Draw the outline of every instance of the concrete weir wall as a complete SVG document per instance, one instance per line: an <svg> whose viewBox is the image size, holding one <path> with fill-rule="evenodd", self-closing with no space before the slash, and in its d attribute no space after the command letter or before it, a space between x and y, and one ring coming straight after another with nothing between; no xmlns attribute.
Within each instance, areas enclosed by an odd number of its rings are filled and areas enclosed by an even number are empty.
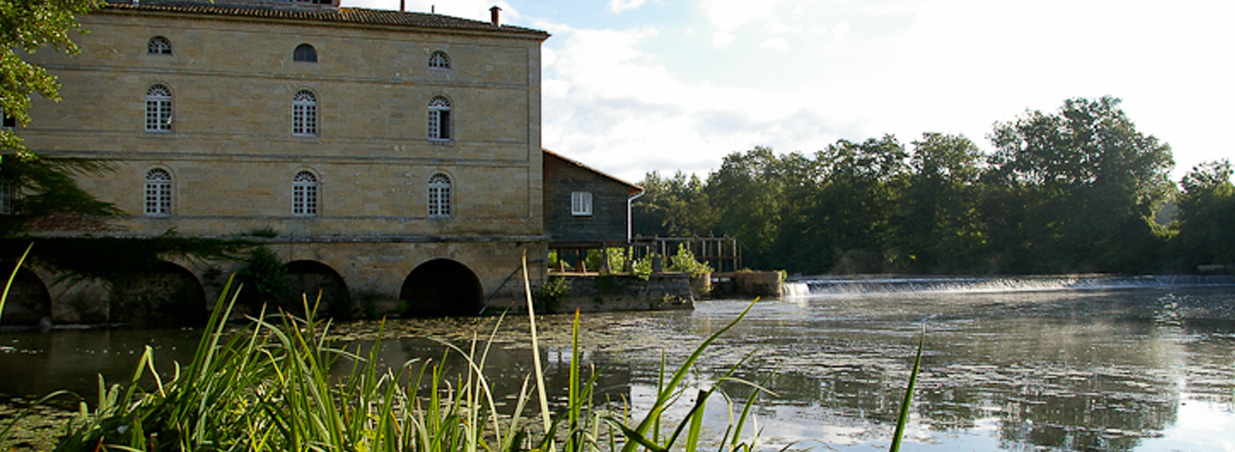
<svg viewBox="0 0 1235 452"><path fill-rule="evenodd" d="M546 308L553 312L572 312L577 309L582 312L651 310L694 310L694 297L691 290L689 275L684 274L662 273L652 275L646 280L630 275L553 275L548 278L563 278L567 286L566 293L555 303L549 302Z"/></svg>

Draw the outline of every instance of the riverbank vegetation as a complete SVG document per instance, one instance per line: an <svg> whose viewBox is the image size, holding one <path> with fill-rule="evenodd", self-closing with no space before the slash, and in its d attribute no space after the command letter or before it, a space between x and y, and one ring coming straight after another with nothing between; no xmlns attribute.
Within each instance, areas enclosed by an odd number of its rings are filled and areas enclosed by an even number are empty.
<svg viewBox="0 0 1235 452"><path fill-rule="evenodd" d="M1227 229L1235 219L1235 193L1229 161L1210 162L1193 168L1178 185L1169 179L1174 162L1169 145L1138 131L1114 98L1095 99L1070 99L1056 112L1031 111L1011 121L996 123L989 137L995 152L985 153L966 136L927 133L907 146L891 134L858 142L840 140L817 152L777 154L765 147L730 154L704 179L679 173L669 178L652 171L641 183L647 194L633 203L634 232L645 236L730 235L743 245L744 265L753 268L781 268L798 273L1036 274L1090 272L1136 273L1188 272L1235 263L1235 237Z"/></svg>

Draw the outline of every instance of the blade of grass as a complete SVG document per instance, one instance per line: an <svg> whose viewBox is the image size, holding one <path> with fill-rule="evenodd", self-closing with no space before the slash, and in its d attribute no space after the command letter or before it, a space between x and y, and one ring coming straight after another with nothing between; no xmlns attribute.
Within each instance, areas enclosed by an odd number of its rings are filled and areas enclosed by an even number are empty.
<svg viewBox="0 0 1235 452"><path fill-rule="evenodd" d="M523 275L530 326L533 361L537 384L537 389L540 403L543 425L546 432L551 431L551 422L545 386L545 381L539 352L539 348L535 318L535 314L532 295L527 267L527 252L524 248L522 260ZM554 450L554 444L550 442L550 451Z"/></svg>
<svg viewBox="0 0 1235 452"><path fill-rule="evenodd" d="M926 328L924 324L922 330L920 337L917 351L908 383L904 394L896 427L889 450L889 452L898 452L905 427L908 422L910 411L910 405L913 395L914 388L919 371L926 332Z"/></svg>
<svg viewBox="0 0 1235 452"><path fill-rule="evenodd" d="M5 285L2 296L0 294L0 315L2 315L3 309L12 285L15 280L22 265L29 254L33 246L33 241L27 248L20 259L16 263L12 272L8 280ZM0 440L4 437L0 436Z"/></svg>
<svg viewBox="0 0 1235 452"><path fill-rule="evenodd" d="M676 370L667 384L662 387L655 402L642 422L632 432L645 440L644 435L654 422L658 422L664 409L669 405L679 384L703 353L715 340L738 324L749 312L758 301L758 298L749 304L737 317L705 339L683 363ZM633 452L640 442L627 442L622 452ZM625 434L627 429L623 429Z"/></svg>

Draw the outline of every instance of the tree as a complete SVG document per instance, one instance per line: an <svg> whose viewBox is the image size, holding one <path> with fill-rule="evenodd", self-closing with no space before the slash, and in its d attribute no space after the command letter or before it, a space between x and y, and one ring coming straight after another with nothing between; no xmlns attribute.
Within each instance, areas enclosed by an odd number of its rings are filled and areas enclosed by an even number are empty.
<svg viewBox="0 0 1235 452"><path fill-rule="evenodd" d="M1228 159L1204 163L1193 168L1180 182L1182 193L1178 196L1177 234L1174 240L1177 255L1190 270L1198 265L1227 264L1235 263L1235 234L1230 233L1230 225L1235 223L1235 186L1230 179L1235 173Z"/></svg>
<svg viewBox="0 0 1235 452"><path fill-rule="evenodd" d="M688 176L679 170L672 178L662 178L658 172L646 173L644 180L638 184L644 188L644 195L635 200L632 206L633 229L636 234L647 236L683 237L693 235L704 235L711 231L714 220L711 207L704 189L704 183L695 175Z"/></svg>
<svg viewBox="0 0 1235 452"><path fill-rule="evenodd" d="M911 171L900 211L903 216L897 236L908 259L908 269L917 272L942 273L971 271L979 266L986 239L986 234L979 208L980 193L979 178L983 170L984 155L971 140L961 135L948 135L936 133L924 133L921 141L914 141L910 162Z"/></svg>
<svg viewBox="0 0 1235 452"><path fill-rule="evenodd" d="M92 11L102 4L101 0L6 0L0 3L0 59L0 108L6 116L14 118L21 127L29 123L30 95L36 92L43 97L55 101L59 101L58 91L60 86L55 77L47 73L45 69L22 60L20 52L33 53L49 47L71 54L77 53L80 48L69 38L69 32L79 28L76 16ZM21 140L10 130L0 129L0 149L6 150L21 159L28 159L34 157L24 146Z"/></svg>
<svg viewBox="0 0 1235 452"><path fill-rule="evenodd" d="M816 219L822 226L823 238L835 260L830 270L840 272L875 272L895 269L902 264L903 253L897 248L894 236L899 219L897 213L897 199L902 193L908 167L906 161L908 154L898 140L891 134L878 138L870 138L860 144L841 139L815 155L820 169L821 187L814 207L820 214Z"/></svg>
<svg viewBox="0 0 1235 452"><path fill-rule="evenodd" d="M62 228L89 229L100 227L100 222L90 218L116 215L120 212L108 203L100 202L77 186L73 176L84 173L97 173L109 169L106 165L95 162L58 159L41 159L25 147L22 141L12 130L0 128L0 181L10 186L13 205L7 206L13 214L0 219L0 236L11 235L35 224L41 230ZM75 17L100 7L102 0L6 0L0 3L0 75L0 111L21 126L29 124L30 95L36 93L52 101L60 101L58 80L43 68L24 61L22 55L50 48L72 54L78 53L79 48L70 38L70 32L80 27ZM16 193L26 195L17 198Z"/></svg>
<svg viewBox="0 0 1235 452"><path fill-rule="evenodd" d="M716 217L716 229L737 238L744 248L744 265L756 267L771 265L775 260L775 251L780 235L781 219L784 200L782 179L778 176L778 158L769 147L757 147L744 153L732 153L725 157L720 168L709 175L705 192L712 202Z"/></svg>
<svg viewBox="0 0 1235 452"><path fill-rule="evenodd" d="M994 210L993 214L1010 213L1011 208L1025 213L1014 224L1008 224L997 245L1017 256L1016 271L1043 272L1072 271L1131 271L1151 267L1160 242L1150 223L1153 207L1164 199L1170 187L1169 172L1173 165L1170 147L1151 136L1140 133L1119 106L1120 99L1106 97L1096 100L1068 99L1056 114L1033 111L1014 121L997 123L990 137L997 150L988 160L991 167L985 176L987 182L1007 189L1003 194L1014 198L998 200L1004 208Z"/></svg>

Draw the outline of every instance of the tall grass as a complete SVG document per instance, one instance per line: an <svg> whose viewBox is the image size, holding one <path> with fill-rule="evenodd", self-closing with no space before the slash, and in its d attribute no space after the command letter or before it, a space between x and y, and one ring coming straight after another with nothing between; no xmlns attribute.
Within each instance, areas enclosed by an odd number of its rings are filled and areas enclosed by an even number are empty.
<svg viewBox="0 0 1235 452"><path fill-rule="evenodd" d="M597 372L581 364L579 316L573 322L568 394L565 405L550 411L543 387L545 379L536 373L541 425L523 419L533 395L527 377L509 410L502 413L485 377L486 360L493 337L473 340L469 349L446 343L449 353L459 354L467 364L462 372L449 375L436 360L382 363L378 356L381 336L368 350L336 348L328 339L330 323L315 319L316 304L304 299L306 318L262 312L250 319L250 328L230 333L227 324L238 297L228 280L192 359L185 368L176 363L161 373L148 346L125 385L98 382L98 397L92 410L83 402L55 451L364 451L457 452L540 451L593 452L606 451L695 452L705 446L724 452L749 452L759 448L759 428L753 427L752 407L760 394L767 392L761 385L736 378L733 374L751 355L734 364L709 388L690 388L683 381L705 350L746 316L754 302L727 324L709 336L675 369L662 365L655 399L640 419L632 418L630 406L595 400ZM705 409L709 403L722 403L729 416L720 438L704 438ZM752 395L739 406L719 389L726 382L752 386ZM674 424L666 414L670 407L694 397L688 412ZM331 369L347 368L342 376L331 376ZM904 408L912 394L912 377ZM907 422L907 411L902 411L901 423ZM143 376L154 381L143 386Z"/></svg>
<svg viewBox="0 0 1235 452"><path fill-rule="evenodd" d="M343 451L459 451L464 452L532 450L589 451L662 451L679 448L694 452L700 444L704 405L723 382L736 381L729 372L713 387L699 392L693 407L674 429L650 429L664 420L665 410L690 392L681 382L707 346L738 323L750 308L706 339L682 365L667 374L654 402L642 419L630 420L630 408L595 400L596 371L582 367L577 313L574 324L567 404L550 413L547 403L539 404L549 423L536 426L523 418L532 396L527 379L509 411L501 412L484 374L489 341L474 340L468 351L450 344L450 351L464 357L467 369L450 377L436 360L383 364L376 355L381 343L372 344L367 353L334 347L327 339L330 323L314 320L315 307L306 300L306 319L287 315L255 316L243 333L229 333L226 324L236 300L230 280L211 317L191 363L160 374L150 347L145 350L134 373L124 385L107 385L100 377L99 396L92 410L83 405L56 451L100 450ZM753 450L758 435L739 440L751 401L733 422L718 450ZM342 377L331 377L330 368L350 368ZM143 389L142 377L154 379Z"/></svg>

